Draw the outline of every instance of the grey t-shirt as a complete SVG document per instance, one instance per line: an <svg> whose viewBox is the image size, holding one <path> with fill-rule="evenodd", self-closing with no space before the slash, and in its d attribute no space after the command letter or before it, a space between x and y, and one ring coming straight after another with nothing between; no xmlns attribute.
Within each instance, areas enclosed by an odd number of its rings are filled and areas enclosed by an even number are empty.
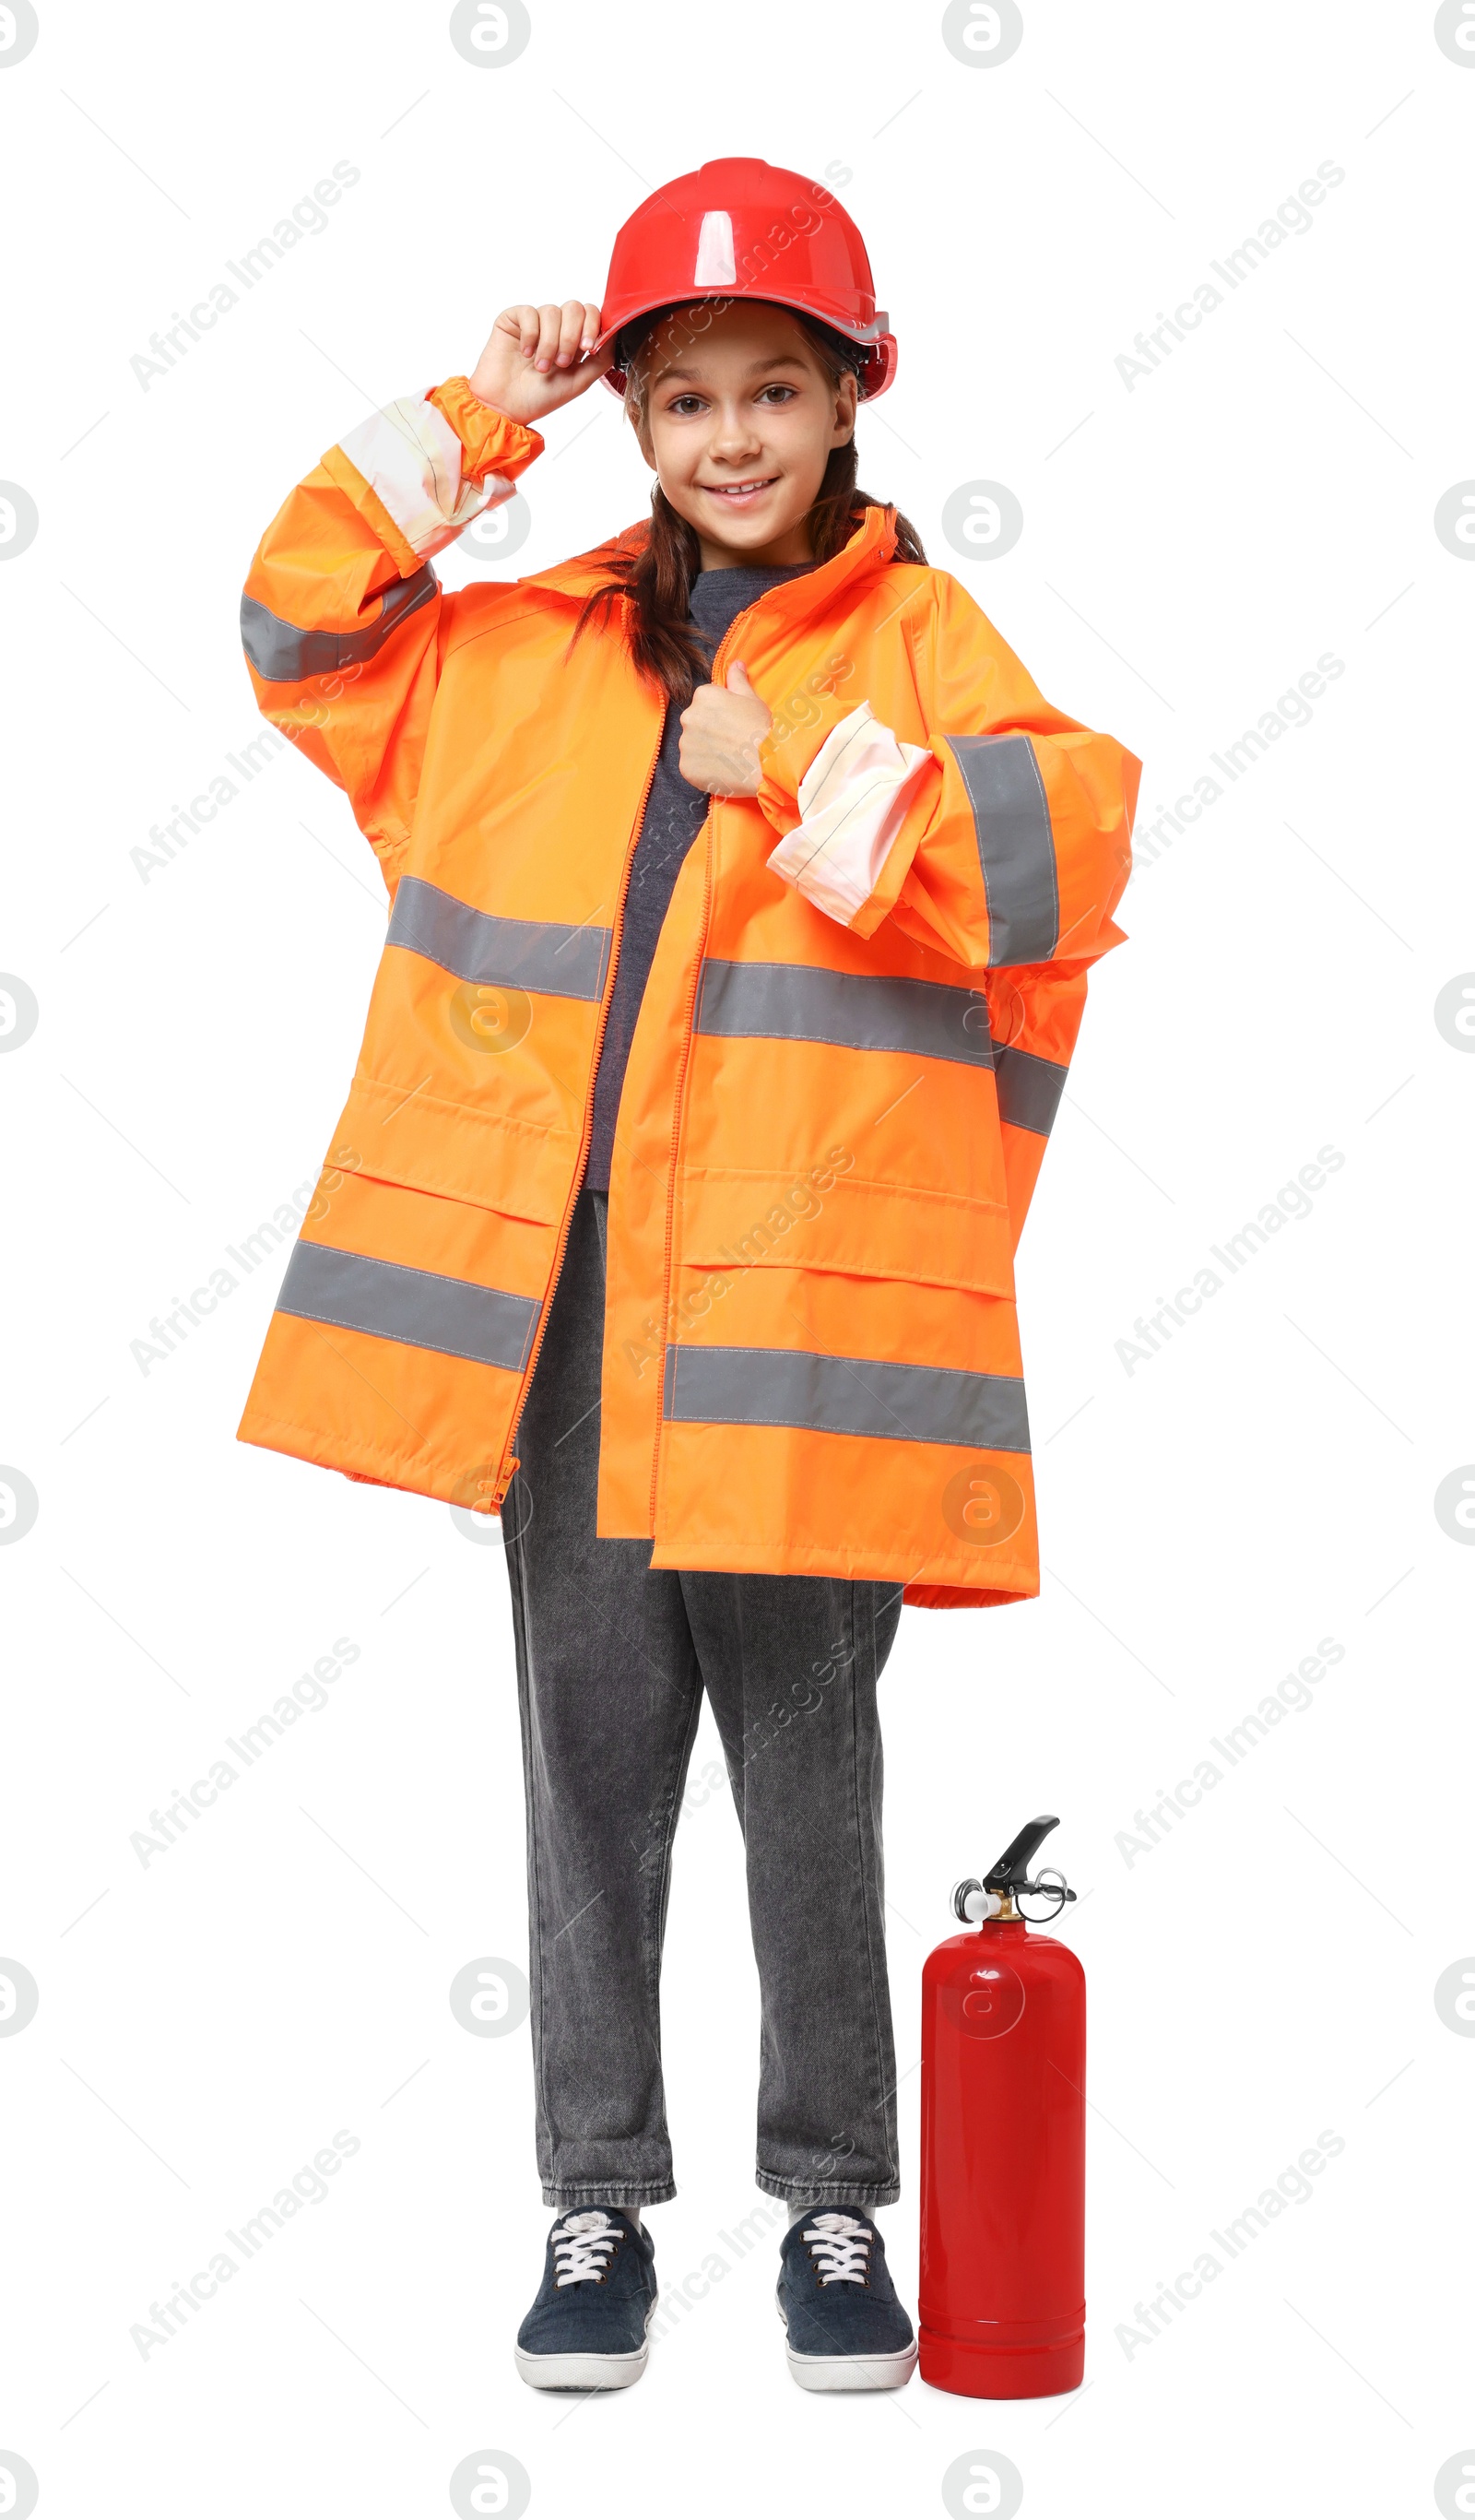
<svg viewBox="0 0 1475 2520"><path fill-rule="evenodd" d="M624 908L619 955L595 1089L592 1141L587 1177L591 1189L607 1192L617 1112L631 1043L660 931L681 866L707 815L709 796L689 785L679 771L680 710L673 702L667 706L659 755L632 862ZM735 567L699 572L693 584L689 615L710 661L736 616L771 588L817 565L809 562L778 568Z"/></svg>

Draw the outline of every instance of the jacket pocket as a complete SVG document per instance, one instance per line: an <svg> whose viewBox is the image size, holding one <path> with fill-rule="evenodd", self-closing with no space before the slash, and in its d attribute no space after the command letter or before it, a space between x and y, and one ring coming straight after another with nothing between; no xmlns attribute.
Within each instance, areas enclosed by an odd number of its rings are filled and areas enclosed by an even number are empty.
<svg viewBox="0 0 1475 2520"><path fill-rule="evenodd" d="M335 1136L329 1164L379 1181L430 1193L540 1225L555 1225L560 1220L578 1149L573 1133L450 1102L425 1090L361 1077L355 1080Z"/></svg>
<svg viewBox="0 0 1475 2520"><path fill-rule="evenodd" d="M834 1171L823 1163L792 1175L693 1169L683 1174L679 1250L684 1268L715 1271L753 1268L818 1271L876 1280L930 1284L1011 1298L1014 1292L1010 1219L1006 1206Z"/></svg>

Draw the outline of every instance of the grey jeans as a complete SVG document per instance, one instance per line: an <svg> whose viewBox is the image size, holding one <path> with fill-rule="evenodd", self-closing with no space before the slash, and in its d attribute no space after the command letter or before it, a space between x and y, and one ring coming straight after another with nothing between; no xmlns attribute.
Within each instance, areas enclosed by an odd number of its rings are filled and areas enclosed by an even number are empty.
<svg viewBox="0 0 1475 2520"><path fill-rule="evenodd" d="M875 1687L900 1620L899 1588L865 1582L717 1572L650 1571L650 1542L596 1538L605 1199L584 1189L577 1199L565 1259L517 1439L520 1466L503 1508L514 1623L525 1780L538 2165L546 2204L652 2203L675 2195L660 2056L659 1977L675 1827L704 1688L712 1707L745 1847L750 1927L762 1991L755 2179L761 2190L795 2203L881 2205L899 2196L893 2048L884 1942L880 1816L883 1770Z"/></svg>

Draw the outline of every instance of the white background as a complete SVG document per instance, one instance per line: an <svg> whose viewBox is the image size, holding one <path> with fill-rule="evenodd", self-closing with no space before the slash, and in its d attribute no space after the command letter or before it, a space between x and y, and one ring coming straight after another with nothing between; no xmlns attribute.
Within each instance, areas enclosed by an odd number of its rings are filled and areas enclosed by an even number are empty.
<svg viewBox="0 0 1475 2520"><path fill-rule="evenodd" d="M537 3L521 59L477 69L451 47L445 7L334 0L233 12L71 0L1 79L8 369L0 471L35 500L38 534L0 573L9 805L1 966L35 992L34 1037L0 1060L9 1199L1 1454L37 1491L35 1528L0 1552L6 1617L3 1951L38 1982L37 2017L0 2047L6 2177L0 2443L34 2468L47 2513L440 2513L458 2461L494 2447L526 2468L535 2511L939 2511L949 2463L992 2448L1019 2468L1026 2514L1432 2513L1436 2470L1471 2441L1467 2094L1475 2048L1436 2015L1434 1981L1475 1947L1468 1851L1470 1553L1435 1520L1435 1488L1475 1455L1466 1348L1470 1059L1434 1023L1437 992L1475 964L1468 810L1469 565L1435 537L1435 502L1467 474L1471 69L1439 49L1429 6L1029 4L1013 59L976 68L947 51L935 8ZM825 174L862 224L901 345L900 382L860 429L866 486L900 503L1060 704L1143 756L1142 827L1327 652L1345 664L1314 710L1130 885L1124 946L1101 967L1020 1264L1047 1578L1038 1603L958 1617L908 1611L885 1682L890 1920L907 2191L883 2222L903 2294L915 2298L917 1977L957 1874L982 1869L1029 1813L1054 1810L1092 1998L1089 2388L1065 2402L807 2398L785 2375L767 2238L741 2258L716 2236L750 2211L757 2002L731 1803L712 1793L679 1832L665 1988L679 2198L650 2214L668 2296L715 2251L731 2263L616 2400L538 2399L510 2355L542 2260L527 2036L469 2037L446 1997L469 1958L526 1959L521 1791L504 1568L432 1503L354 1485L233 1440L279 1273L266 1265L147 1375L130 1343L316 1168L339 1108L383 931L381 881L340 795L289 751L147 882L129 856L255 732L235 609L253 544L295 478L373 406L469 368L504 302L601 291L612 230L657 182L733 152ZM579 550L643 511L648 476L602 388L550 423L520 568ZM169 1853L141 1866L130 1835L341 1636L361 1658ZM361 2149L185 2331L142 2360L128 2330L342 2128ZM362 177L310 237L146 392L128 362L342 158ZM1328 158L1346 179L1244 285L1130 392L1113 363ZM1326 1637L1345 1658L1150 1854L1126 1861L1118 1834ZM1345 2150L1170 2327L1129 2354L1113 2332L1327 2129ZM1327 1145L1343 1166L1172 1341L1129 1372L1116 1345ZM993 563L948 551L943 501L980 477L1015 491L1024 534Z"/></svg>

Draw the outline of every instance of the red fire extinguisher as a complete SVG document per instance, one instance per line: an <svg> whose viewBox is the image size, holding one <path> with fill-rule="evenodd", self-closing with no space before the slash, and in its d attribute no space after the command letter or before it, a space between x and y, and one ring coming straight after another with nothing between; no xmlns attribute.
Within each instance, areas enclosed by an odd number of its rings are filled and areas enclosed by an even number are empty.
<svg viewBox="0 0 1475 2520"><path fill-rule="evenodd" d="M1057 1819L1044 1815L1022 1829L983 1881L961 1881L952 1895L955 1914L973 1929L949 1938L931 1953L924 1966L921 2067L921 2221L918 2364L924 2381L955 2394L1003 2400L1051 2396L1080 2386L1084 2365L1085 1984L1082 1964L1067 1945L1028 1927L1053 1918L1076 1895L1051 1868L1030 1881L1029 1866Z"/></svg>

